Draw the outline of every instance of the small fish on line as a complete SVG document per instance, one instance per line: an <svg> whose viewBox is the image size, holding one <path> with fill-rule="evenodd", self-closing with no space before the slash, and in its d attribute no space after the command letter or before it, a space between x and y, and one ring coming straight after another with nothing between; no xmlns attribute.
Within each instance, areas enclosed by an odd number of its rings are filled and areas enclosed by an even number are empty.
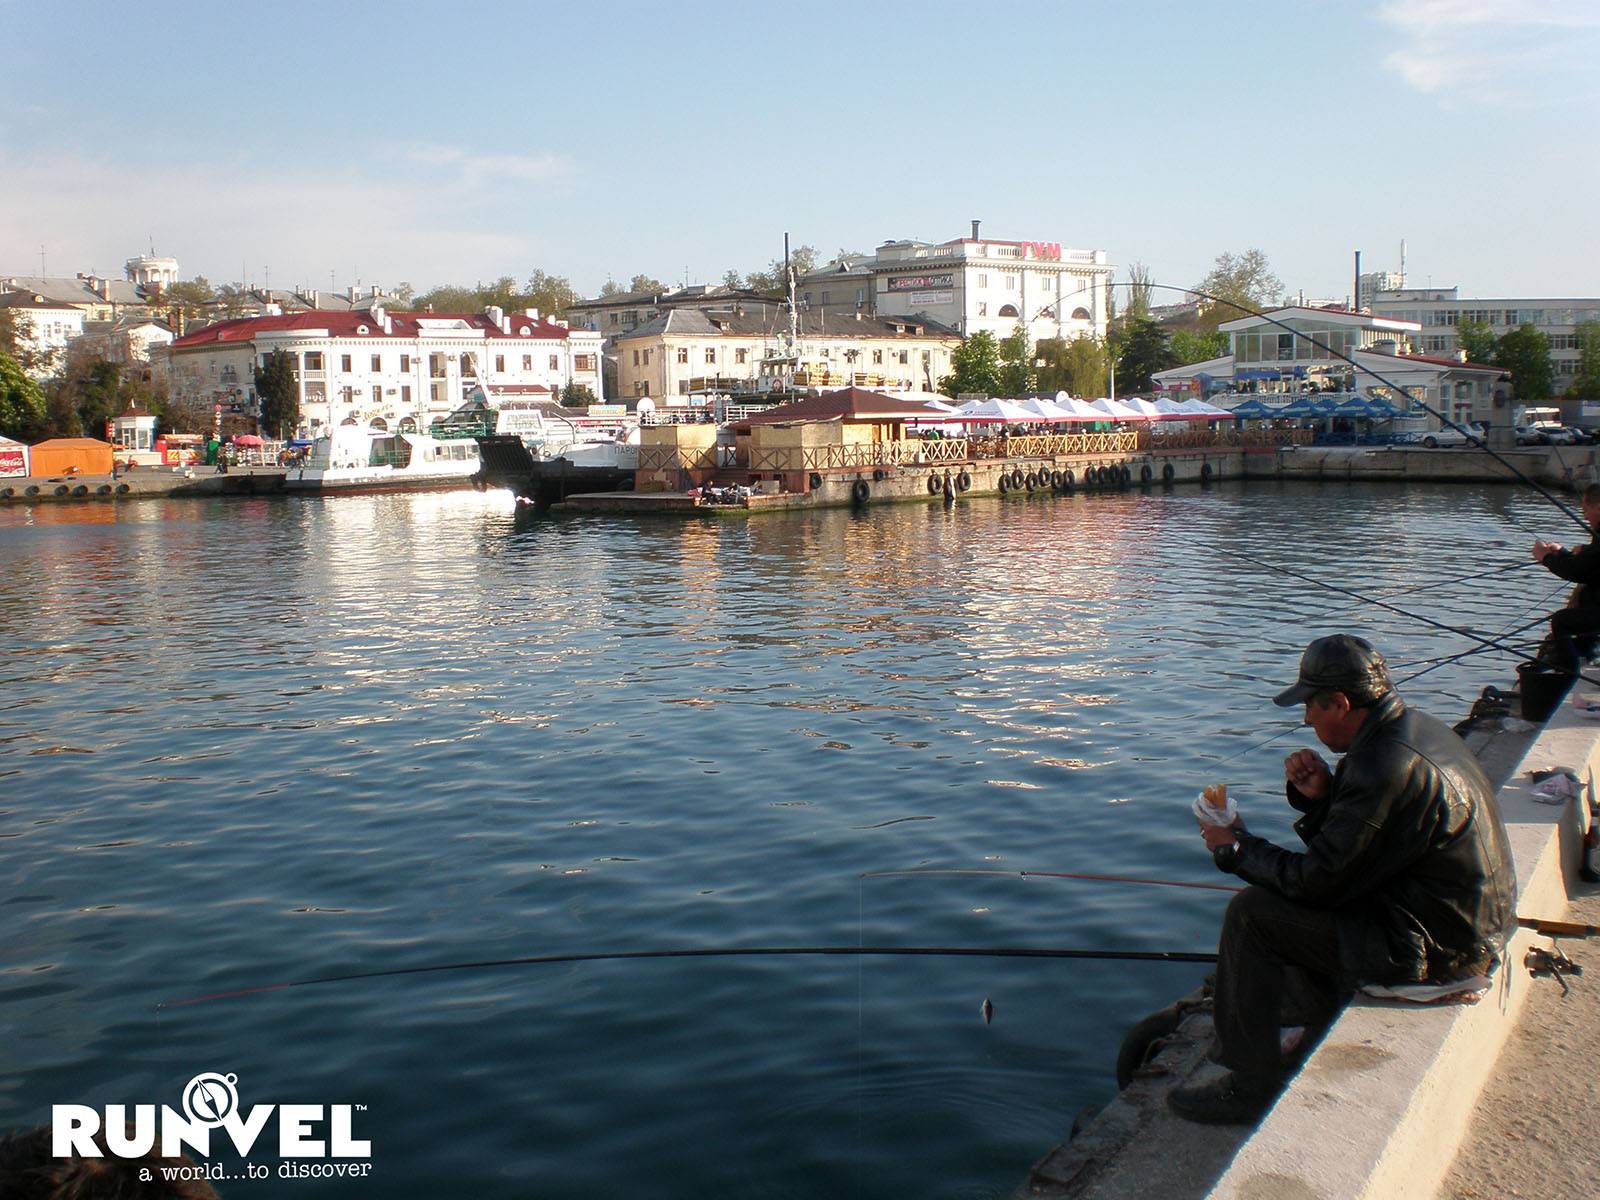
<svg viewBox="0 0 1600 1200"><path fill-rule="evenodd" d="M994 1009L990 998L985 996L980 1009L985 1025L992 1023L993 1013Z"/></svg>

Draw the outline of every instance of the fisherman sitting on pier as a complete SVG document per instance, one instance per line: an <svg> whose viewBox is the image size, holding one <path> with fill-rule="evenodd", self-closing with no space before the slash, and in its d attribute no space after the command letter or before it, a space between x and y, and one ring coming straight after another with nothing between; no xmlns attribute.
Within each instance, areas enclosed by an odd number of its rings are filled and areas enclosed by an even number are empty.
<svg viewBox="0 0 1600 1200"><path fill-rule="evenodd" d="M1551 632L1539 650L1538 657L1562 671L1576 671L1580 658L1592 653L1600 632L1600 484L1590 484L1582 494L1582 515L1594 533L1588 544L1574 550L1565 549L1558 543L1535 540L1532 557L1559 578L1578 584L1567 606L1550 615Z"/></svg>
<svg viewBox="0 0 1600 1200"><path fill-rule="evenodd" d="M1284 761L1288 803L1304 815L1294 824L1306 850L1286 850L1247 832L1242 822L1200 824L1217 866L1251 884L1233 899L1223 920L1215 992L1216 1059L1230 1071L1214 1081L1169 1092L1168 1105L1186 1119L1210 1123L1250 1123L1270 1106L1293 1065L1283 1050L1281 1027L1303 1025L1320 1033L1356 986L1437 984L1436 994L1482 988L1515 923L1515 875L1493 789L1473 754L1444 724L1406 706L1393 688L1382 656L1361 638L1338 634L1311 642L1301 660L1297 683L1274 698L1279 706L1305 705L1304 720L1326 747L1344 756L1334 771L1311 749L1297 750Z"/></svg>

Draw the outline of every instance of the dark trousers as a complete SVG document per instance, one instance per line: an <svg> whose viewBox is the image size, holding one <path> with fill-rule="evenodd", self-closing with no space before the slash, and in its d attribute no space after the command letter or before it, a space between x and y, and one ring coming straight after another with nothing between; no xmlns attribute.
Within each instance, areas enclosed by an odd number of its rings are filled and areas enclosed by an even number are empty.
<svg viewBox="0 0 1600 1200"><path fill-rule="evenodd" d="M1338 986L1339 945L1333 912L1292 902L1267 889L1250 885L1230 902L1222 926L1213 1016L1223 1065L1255 1081L1275 1081L1286 1069L1280 1053L1280 1026L1305 1025L1311 1038L1332 1020L1347 996Z"/></svg>
<svg viewBox="0 0 1600 1200"><path fill-rule="evenodd" d="M1538 657L1563 670L1574 670L1578 667L1580 654L1591 651L1600 632L1600 607L1586 605L1561 609L1550 617L1551 633L1541 647Z"/></svg>

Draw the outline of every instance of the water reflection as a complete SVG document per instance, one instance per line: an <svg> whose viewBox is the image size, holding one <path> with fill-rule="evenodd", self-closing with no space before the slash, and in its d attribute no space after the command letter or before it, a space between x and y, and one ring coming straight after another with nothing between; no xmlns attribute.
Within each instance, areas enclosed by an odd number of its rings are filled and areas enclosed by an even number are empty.
<svg viewBox="0 0 1600 1200"><path fill-rule="evenodd" d="M1538 608L1547 579L1513 571L1487 585L1447 581L1521 555L1522 526L1556 528L1538 499L1503 489L1270 486L765 516L744 522L524 518L496 493L116 504L113 523L0 509L0 626L14 652L0 665L0 835L12 866L0 1003L16 1036L0 1097L0 1125L37 1125L58 1100L164 1102L194 1072L226 1064L266 1098L345 1093L369 1103L389 1195L614 1192L624 1163L655 1162L654 1194L1000 1195L1085 1103L1105 1099L1119 1024L1194 981L1179 968L788 961L462 973L152 1013L156 1000L266 981L416 962L664 945L902 943L1208 946L1219 906L1108 886L1016 878L862 878L863 872L920 865L1106 871L1205 879L1210 871L1182 815L1197 781L1225 775L1268 836L1290 837L1277 783L1281 755L1306 740L1269 701L1312 636L1345 626L1367 633L1398 663L1464 650L1466 640L1227 555L1236 550L1362 591L1441 581L1398 602L1443 622L1497 630ZM1453 720L1485 683L1506 683L1511 660L1489 655L1421 677L1411 698Z"/></svg>

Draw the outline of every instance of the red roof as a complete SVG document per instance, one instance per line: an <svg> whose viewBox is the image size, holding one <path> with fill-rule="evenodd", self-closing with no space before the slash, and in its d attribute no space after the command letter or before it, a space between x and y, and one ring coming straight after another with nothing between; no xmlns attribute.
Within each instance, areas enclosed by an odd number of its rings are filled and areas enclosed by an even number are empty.
<svg viewBox="0 0 1600 1200"><path fill-rule="evenodd" d="M430 333L421 323L460 321L492 338L565 340L571 330L543 318L536 319L520 314L508 314L510 333L505 333L483 313L388 313L392 332L386 333L382 325L367 311L341 312L312 310L285 315L238 318L217 322L175 340L171 347L179 349L219 344L249 342L261 333L326 330L332 338L390 338L412 340Z"/></svg>
<svg viewBox="0 0 1600 1200"><path fill-rule="evenodd" d="M1356 352L1399 362L1418 362L1460 369L1486 371L1504 374L1511 374L1506 368L1481 363L1465 362L1455 358L1413 354L1388 355L1366 348L1358 348Z"/></svg>
<svg viewBox="0 0 1600 1200"><path fill-rule="evenodd" d="M769 424L789 422L841 420L887 420L928 419L935 415L925 404L889 397L873 391L853 387L792 401L756 414L739 424Z"/></svg>

